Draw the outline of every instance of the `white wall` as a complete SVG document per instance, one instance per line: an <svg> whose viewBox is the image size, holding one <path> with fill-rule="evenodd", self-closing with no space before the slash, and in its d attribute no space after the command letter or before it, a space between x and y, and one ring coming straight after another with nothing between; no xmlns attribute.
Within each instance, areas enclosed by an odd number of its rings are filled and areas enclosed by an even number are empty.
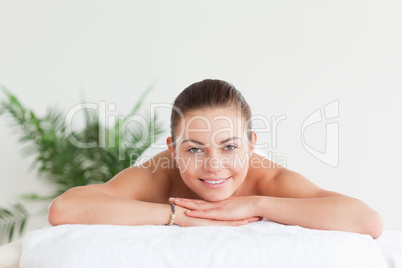
<svg viewBox="0 0 402 268"><path fill-rule="evenodd" d="M402 203L401 127L402 73L401 1L239 1L191 3L187 1L42 1L0 0L0 82L19 97L21 101L39 114L43 114L47 106L56 106L66 111L83 99L94 102L102 100L116 104L119 115L128 112L146 87L155 82L155 88L147 100L148 104L160 102L171 103L179 92L191 83L207 78L219 78L231 82L245 95L254 113L266 117L286 115L286 119L278 124L277 146L264 149L268 154L270 150L286 161L286 166L306 176L321 187L359 198L381 213L387 229L402 230L402 215L397 205ZM33 158L22 158L22 148L18 142L18 132L10 126L3 115L0 119L0 206L4 206L23 193L42 190L47 187L28 168ZM333 101L339 101L339 116L331 121L339 123L339 166L332 167L318 160L308 153L301 143L301 129L303 122L309 115ZM325 147L325 121L305 129L306 142L311 146L322 151ZM40 217L30 223L30 228L37 228L44 224L46 218ZM271 142L271 133L260 133L259 142ZM161 115L168 135L169 114L165 111Z"/></svg>

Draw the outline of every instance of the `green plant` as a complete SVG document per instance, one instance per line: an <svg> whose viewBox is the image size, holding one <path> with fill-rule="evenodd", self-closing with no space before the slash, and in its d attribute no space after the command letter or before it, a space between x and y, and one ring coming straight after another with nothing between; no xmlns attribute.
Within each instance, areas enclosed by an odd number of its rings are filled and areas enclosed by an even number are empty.
<svg viewBox="0 0 402 268"><path fill-rule="evenodd" d="M1 89L5 93L6 99L0 102L0 115L7 114L11 117L14 126L20 129L20 142L27 145L24 149L26 155L34 155L34 161L31 167L37 170L39 178L43 179L54 188L52 193L45 195L41 195L34 193L27 194L23 196L26 200L41 200L49 202L56 197L72 187L106 182L123 169L129 167L151 144L162 132L156 113L152 118L148 117L143 121L147 123L135 127L126 123L125 119L138 114L145 98L150 91L151 87L144 91L130 113L124 117L120 117L110 128L100 122L97 111L88 109L82 109L84 117L84 127L79 130L73 130L65 121L65 115L56 108L48 109L44 117L39 117L31 110L23 106L19 100L5 88ZM21 213L27 210L19 205L20 210L15 210L0 209L0 218L7 218L7 224L14 228L3 228L5 224L0 221L0 235L5 236L6 232L10 241L16 225L20 227L20 234L23 230L29 213ZM81 144L77 147L77 141Z"/></svg>
<svg viewBox="0 0 402 268"><path fill-rule="evenodd" d="M0 245L12 240L15 233L18 231L18 234L21 235L24 229L29 214L27 210L19 203L15 203L10 209L0 208Z"/></svg>

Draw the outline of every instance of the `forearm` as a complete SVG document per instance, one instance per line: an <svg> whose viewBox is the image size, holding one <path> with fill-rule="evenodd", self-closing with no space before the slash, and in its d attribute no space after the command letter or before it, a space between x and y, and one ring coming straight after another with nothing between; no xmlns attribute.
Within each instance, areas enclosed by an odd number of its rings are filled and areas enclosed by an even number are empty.
<svg viewBox="0 0 402 268"><path fill-rule="evenodd" d="M146 202L142 201L119 198L99 192L77 188L73 188L55 199L49 207L49 221L52 225L69 224L103 224L126 225L162 225L169 223L171 212L171 208L168 203L164 204Z"/></svg>
<svg viewBox="0 0 402 268"><path fill-rule="evenodd" d="M378 213L371 209L365 204L359 200L345 196L339 196L319 198L304 199L292 198L283 198L264 196L257 196L256 214L273 221L289 225L297 225L308 228L327 230L336 230L354 232L358 233L369 234L375 239L382 234L382 221Z"/></svg>

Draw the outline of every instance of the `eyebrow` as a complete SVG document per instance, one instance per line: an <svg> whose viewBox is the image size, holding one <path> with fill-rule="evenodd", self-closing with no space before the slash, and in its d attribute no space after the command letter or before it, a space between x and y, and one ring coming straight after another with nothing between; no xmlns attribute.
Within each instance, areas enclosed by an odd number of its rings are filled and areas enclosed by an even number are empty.
<svg viewBox="0 0 402 268"><path fill-rule="evenodd" d="M191 139L187 139L181 142L182 145L185 142L191 142L196 143L201 145L205 145L205 144L199 141ZM232 137L227 139L226 139L220 142L220 146L221 145L227 142L232 140L239 139L238 137Z"/></svg>

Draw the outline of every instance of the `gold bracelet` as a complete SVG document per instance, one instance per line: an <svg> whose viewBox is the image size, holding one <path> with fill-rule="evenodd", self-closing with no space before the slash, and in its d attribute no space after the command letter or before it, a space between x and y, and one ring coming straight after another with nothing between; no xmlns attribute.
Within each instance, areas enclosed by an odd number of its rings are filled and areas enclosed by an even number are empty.
<svg viewBox="0 0 402 268"><path fill-rule="evenodd" d="M170 226L174 223L175 215L175 206L173 201L171 201L170 204L172 208L172 212L170 222L166 225Z"/></svg>

